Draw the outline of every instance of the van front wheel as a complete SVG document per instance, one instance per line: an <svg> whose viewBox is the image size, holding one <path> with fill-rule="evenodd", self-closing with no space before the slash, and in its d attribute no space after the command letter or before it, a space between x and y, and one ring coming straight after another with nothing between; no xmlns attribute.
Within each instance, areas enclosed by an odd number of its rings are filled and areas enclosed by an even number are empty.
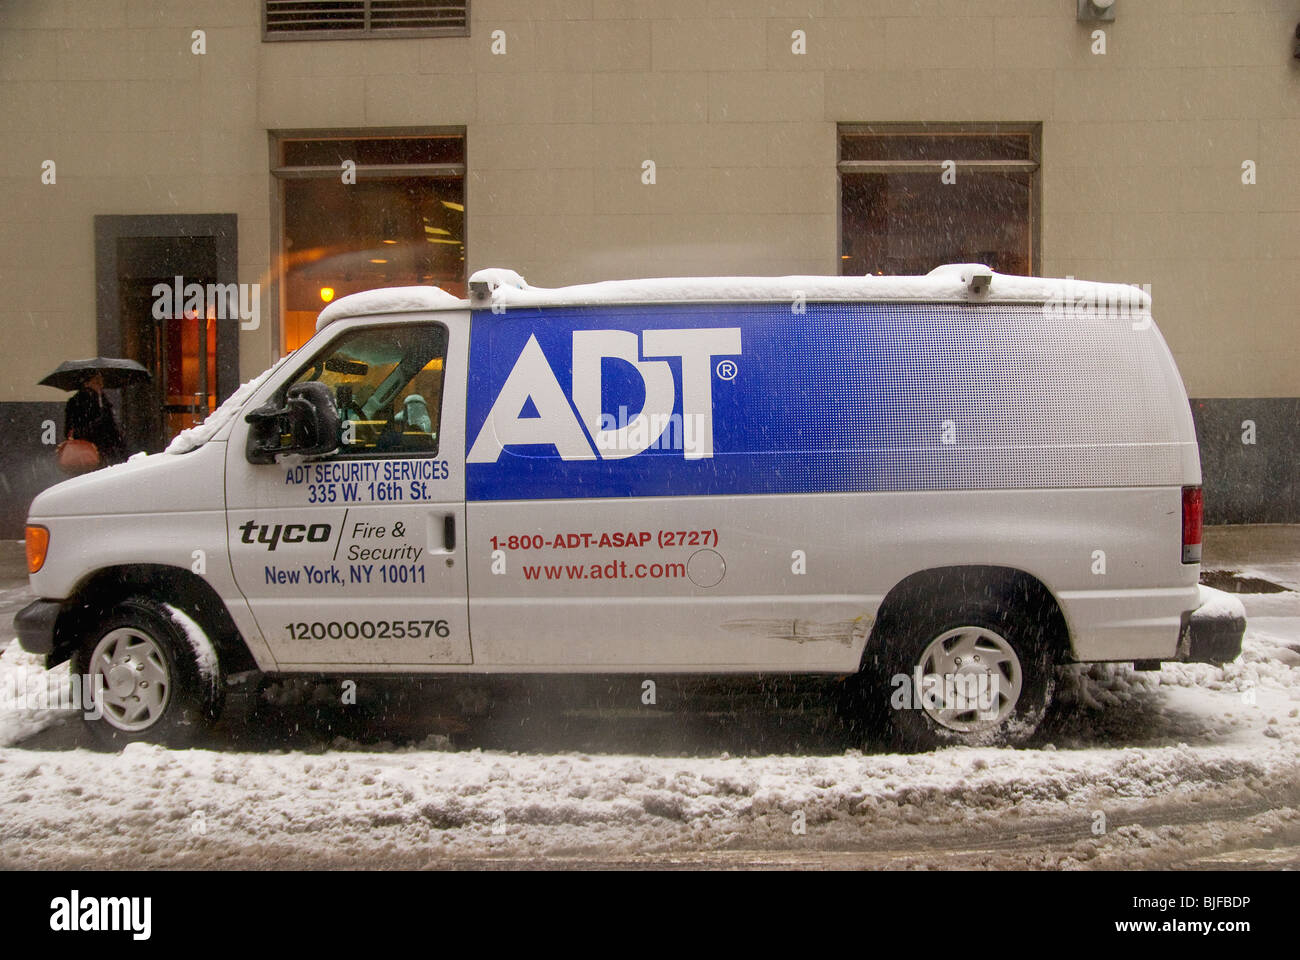
<svg viewBox="0 0 1300 960"><path fill-rule="evenodd" d="M1040 625L1022 612L982 600L955 604L945 610L898 625L892 636L880 637L883 648L877 662L887 665L890 726L902 748L912 750L951 745L1021 745L1033 735L1045 714L1055 688L1052 658Z"/></svg>
<svg viewBox="0 0 1300 960"><path fill-rule="evenodd" d="M85 714L86 723L97 740L114 749L137 740L182 747L221 712L221 681L215 652L204 630L182 610L147 597L134 597L119 604L99 627L91 631L77 655L77 672L89 676L96 698L94 709Z"/></svg>

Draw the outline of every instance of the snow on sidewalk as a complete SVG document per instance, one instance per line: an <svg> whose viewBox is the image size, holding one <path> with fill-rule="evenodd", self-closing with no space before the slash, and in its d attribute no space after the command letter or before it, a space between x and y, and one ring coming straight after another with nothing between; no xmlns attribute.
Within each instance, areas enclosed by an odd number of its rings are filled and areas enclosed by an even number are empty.
<svg viewBox="0 0 1300 960"><path fill-rule="evenodd" d="M28 706L45 702L57 703L57 691L70 683L69 667L66 662L47 672L43 669L44 657L25 652L15 640L0 652L0 749L20 742L49 727L76 717L75 711L51 709L23 709Z"/></svg>

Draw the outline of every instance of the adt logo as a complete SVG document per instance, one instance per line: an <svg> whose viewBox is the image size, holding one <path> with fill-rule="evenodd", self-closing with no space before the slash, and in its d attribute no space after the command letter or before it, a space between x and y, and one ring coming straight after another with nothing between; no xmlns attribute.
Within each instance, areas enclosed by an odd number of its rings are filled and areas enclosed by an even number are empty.
<svg viewBox="0 0 1300 960"><path fill-rule="evenodd" d="M685 459L693 461L713 457L712 388L713 358L741 354L741 328L645 329L639 339L635 332L620 330L578 330L573 332L572 360L573 406L566 397L535 335L531 335L515 362L469 452L468 463L495 463L507 445L552 445L563 460L621 459L634 456L654 446L675 421L676 389L670 358L681 358L682 384L680 431ZM641 412L629 422L617 423L602 411L602 361L607 358L624 361L636 371L644 385L645 399ZM537 416L520 416L530 401Z"/></svg>

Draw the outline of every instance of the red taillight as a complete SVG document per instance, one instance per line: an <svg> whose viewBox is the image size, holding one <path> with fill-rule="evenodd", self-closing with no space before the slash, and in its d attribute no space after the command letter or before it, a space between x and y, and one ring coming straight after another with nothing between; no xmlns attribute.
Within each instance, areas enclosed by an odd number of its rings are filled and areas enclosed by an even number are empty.
<svg viewBox="0 0 1300 960"><path fill-rule="evenodd" d="M1202 489L1198 486L1187 486L1182 488L1182 563L1200 563L1202 555L1203 501Z"/></svg>

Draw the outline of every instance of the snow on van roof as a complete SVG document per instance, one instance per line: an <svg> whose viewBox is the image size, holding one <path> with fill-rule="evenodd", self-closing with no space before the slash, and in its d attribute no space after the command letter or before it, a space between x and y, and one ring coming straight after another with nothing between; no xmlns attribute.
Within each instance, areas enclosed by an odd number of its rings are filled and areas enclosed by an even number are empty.
<svg viewBox="0 0 1300 960"><path fill-rule="evenodd" d="M860 300L865 301L959 301L1034 303L1087 299L1097 302L1121 302L1138 309L1150 308L1150 295L1130 285L999 274L982 264L948 264L935 269L923 276L871 276L698 277L638 279L600 282L554 288L532 287L516 272L497 268L479 271L470 277L471 300L477 306L528 307L630 303L761 301L789 301L800 297L808 301Z"/></svg>
<svg viewBox="0 0 1300 960"><path fill-rule="evenodd" d="M381 288L348 295L337 300L325 307L318 316L316 331L320 330L330 323L340 318L465 307L468 302L436 286L423 285Z"/></svg>
<svg viewBox="0 0 1300 960"><path fill-rule="evenodd" d="M322 310L316 323L317 330L340 318L463 308L469 306L531 307L636 303L768 301L888 301L1038 303L1119 302L1139 311L1150 308L1150 295L1132 285L1000 274L981 264L947 264L921 276L877 276L689 277L616 280L549 288L530 286L518 272L503 268L480 269L469 278L471 302L433 286L407 286L376 289L342 297Z"/></svg>

